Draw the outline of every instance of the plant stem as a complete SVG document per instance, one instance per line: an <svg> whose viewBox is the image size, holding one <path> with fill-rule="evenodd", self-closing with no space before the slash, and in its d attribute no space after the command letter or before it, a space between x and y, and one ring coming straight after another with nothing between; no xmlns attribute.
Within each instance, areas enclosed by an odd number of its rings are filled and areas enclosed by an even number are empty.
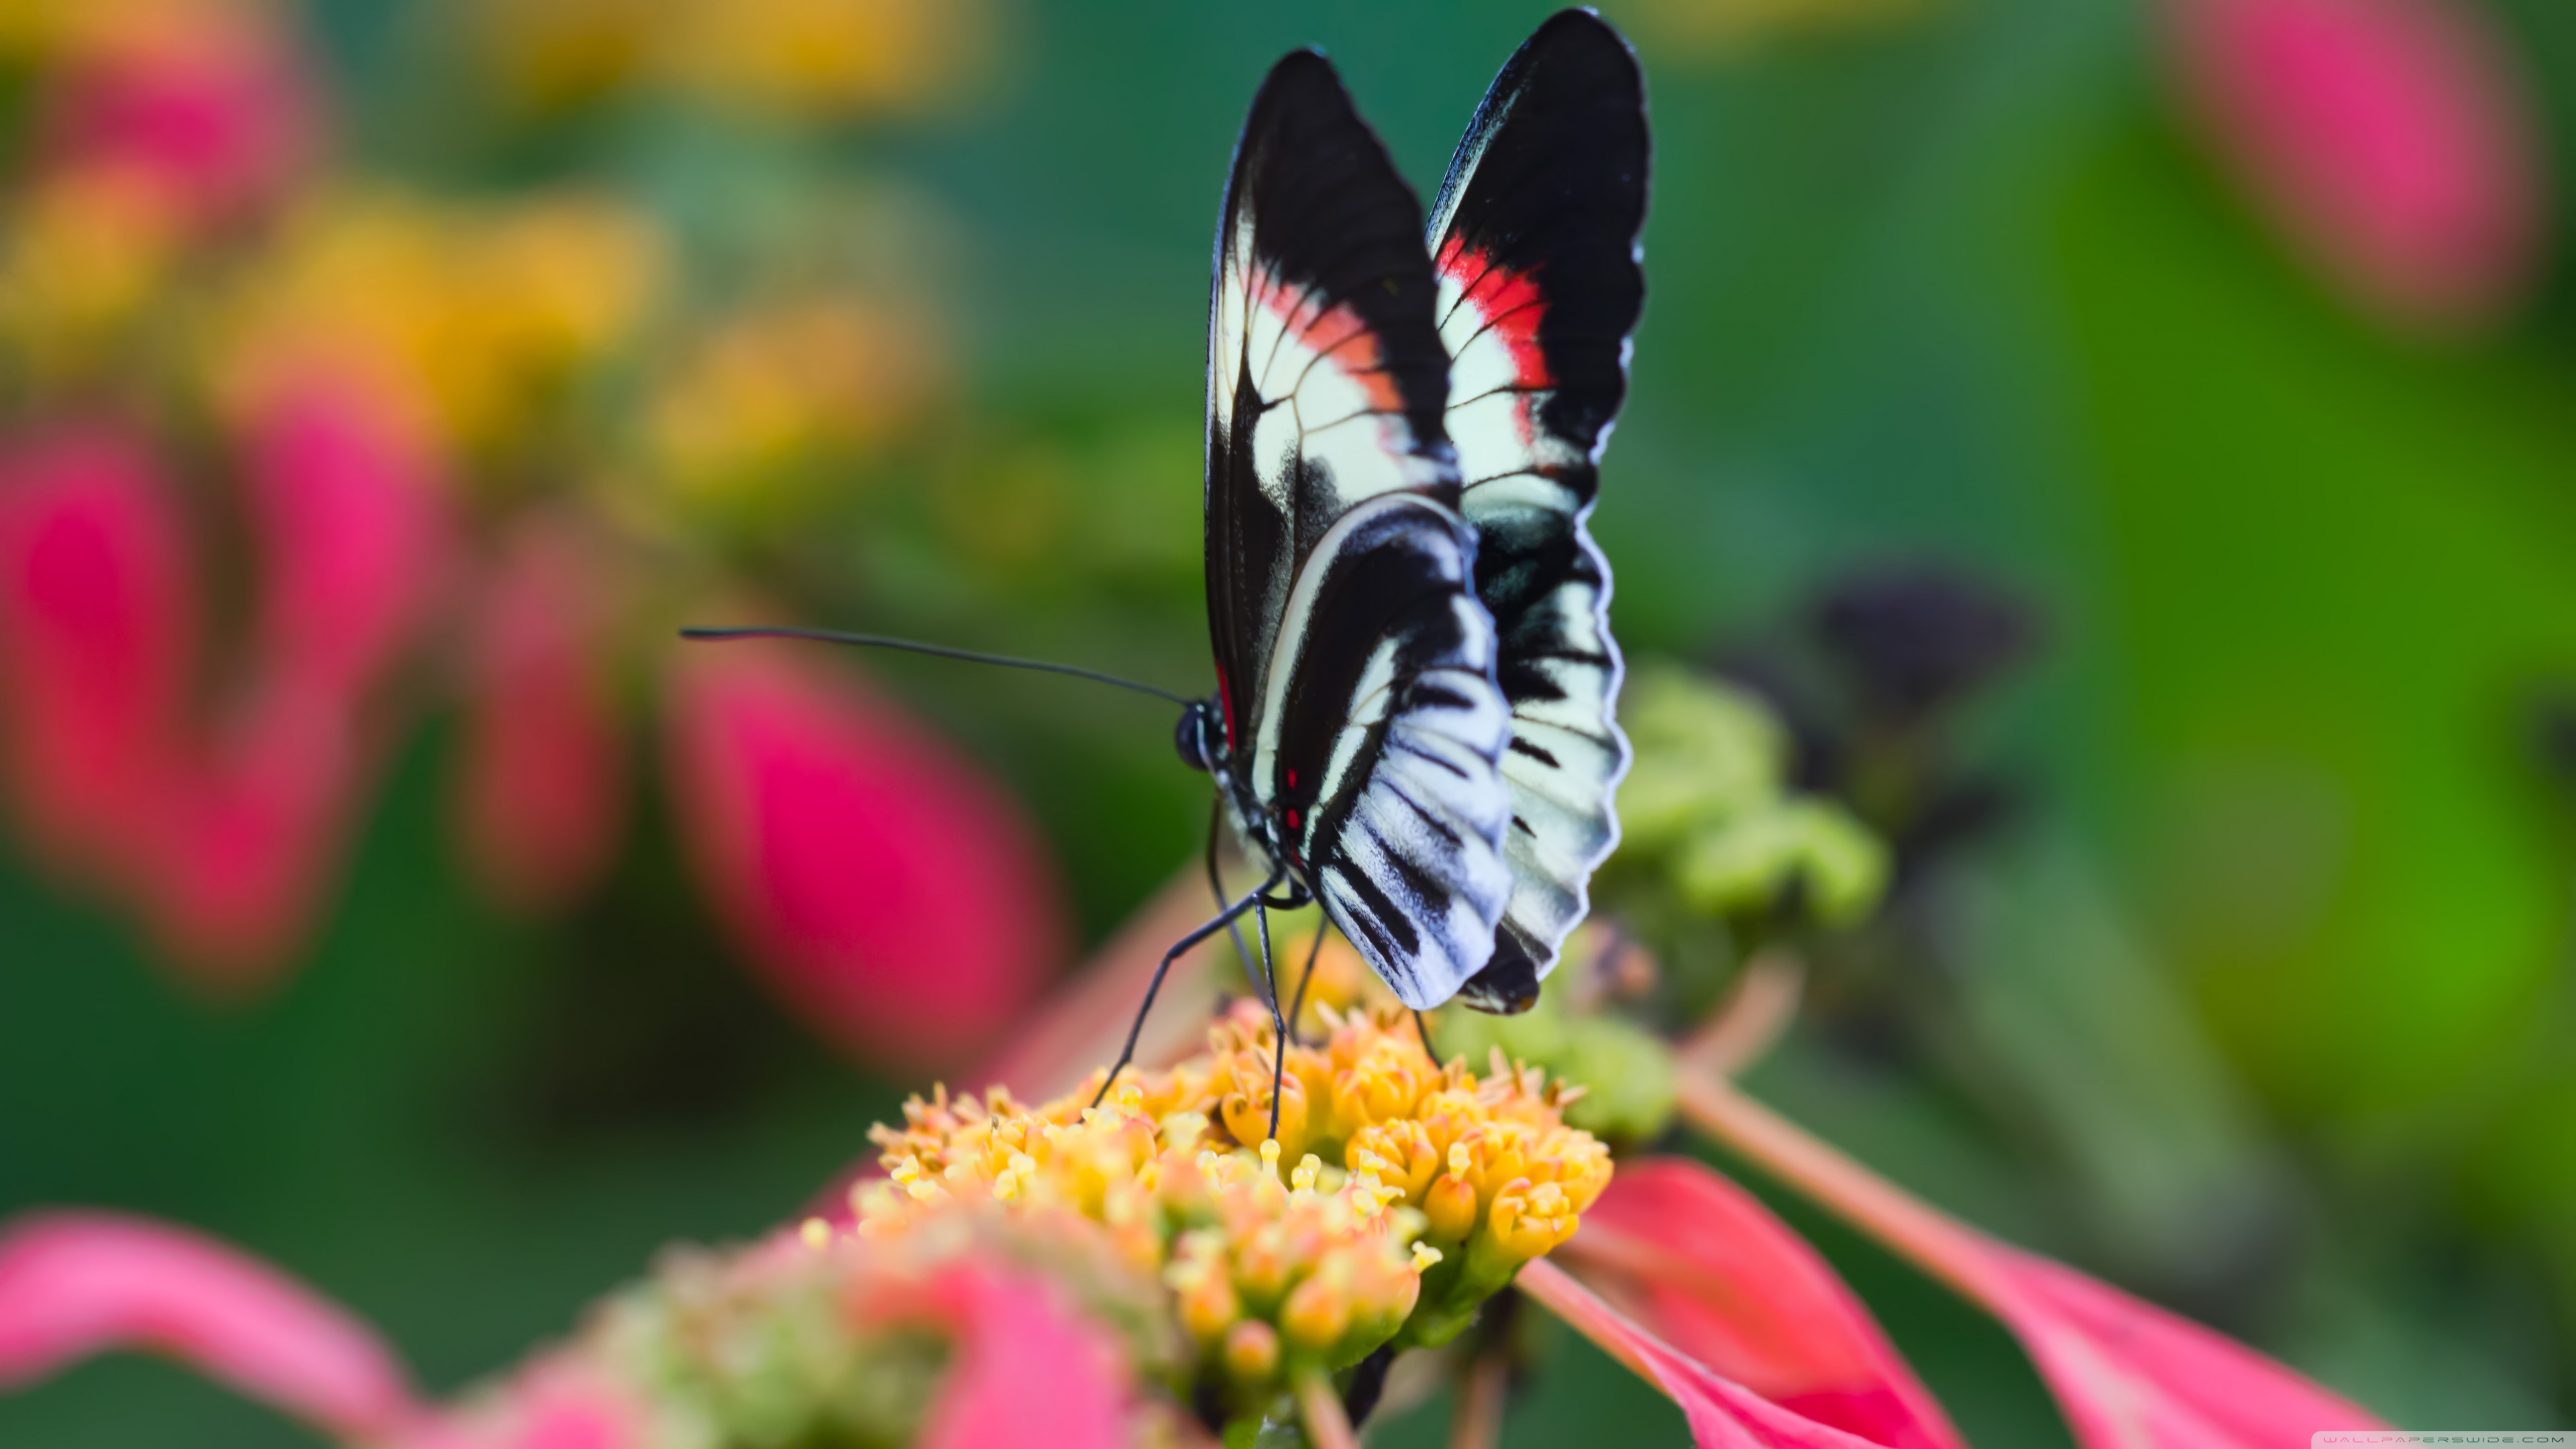
<svg viewBox="0 0 2576 1449"><path fill-rule="evenodd" d="M1794 1018L1803 993L1804 964L1794 953L1775 948L1757 953L1745 966L1733 990L1680 1047L1684 1071L1699 1070L1730 1078L1738 1075L1764 1056Z"/></svg>
<svg viewBox="0 0 2576 1449"><path fill-rule="evenodd" d="M1501 1439L1509 1380L1509 1359L1498 1345L1473 1359L1459 1386L1460 1400L1452 1421L1450 1449L1497 1449Z"/></svg>
<svg viewBox="0 0 2576 1449"><path fill-rule="evenodd" d="M1987 1245L1981 1234L1918 1200L1748 1096L1710 1070L1685 1070L1680 1083L1679 1112L1695 1127L1883 1242L1927 1273L1974 1301L1993 1308L2014 1298L2013 1287L1987 1268Z"/></svg>
<svg viewBox="0 0 2576 1449"><path fill-rule="evenodd" d="M1307 1440L1313 1449L1359 1449L1357 1436L1343 1409L1341 1399L1328 1374L1318 1371L1310 1371L1298 1377L1297 1399Z"/></svg>

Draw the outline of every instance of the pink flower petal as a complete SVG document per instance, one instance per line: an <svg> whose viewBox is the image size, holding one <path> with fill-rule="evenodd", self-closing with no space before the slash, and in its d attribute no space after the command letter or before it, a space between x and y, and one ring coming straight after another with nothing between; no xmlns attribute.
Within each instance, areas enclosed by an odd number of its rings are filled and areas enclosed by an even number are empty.
<svg viewBox="0 0 2576 1449"><path fill-rule="evenodd" d="M634 1398L643 1387L616 1384L599 1372L558 1360L542 1360L514 1376L505 1390L470 1400L460 1409L419 1417L392 1441L392 1449L641 1449L651 1443L651 1413Z"/></svg>
<svg viewBox="0 0 2576 1449"><path fill-rule="evenodd" d="M1522 1267L1515 1286L1667 1394L1682 1409L1698 1449L1869 1449L1877 1442L1804 1417L1718 1374L1618 1312L1549 1260L1540 1259Z"/></svg>
<svg viewBox="0 0 2576 1449"><path fill-rule="evenodd" d="M495 898L524 910L539 910L567 903L588 888L611 863L625 826L625 742L611 706L601 655L612 609L606 571L573 530L543 519L519 525L503 543L497 565L482 586L470 625L466 715L458 819L468 858Z"/></svg>
<svg viewBox="0 0 2576 1449"><path fill-rule="evenodd" d="M375 683L422 622L444 579L449 553L449 527L431 450L395 413L360 390L312 378L281 392L248 424L248 494L263 566L257 645L262 662L338 694L356 693Z"/></svg>
<svg viewBox="0 0 2576 1449"><path fill-rule="evenodd" d="M121 432L66 431L21 442L0 455L0 674L6 674L6 782L35 842L65 862L116 878L134 869L179 733L181 700L193 654L193 579L177 506L139 445Z"/></svg>
<svg viewBox="0 0 2576 1449"><path fill-rule="evenodd" d="M975 767L902 711L806 653L729 643L691 648L672 675L670 769L694 859L726 922L776 989L828 1034L882 1061L911 1065L954 1063L1017 1015L1056 958L1064 935L1058 885L1030 825L1009 797Z"/></svg>
<svg viewBox="0 0 2576 1449"><path fill-rule="evenodd" d="M1672 1347L1792 1412L1894 1449L1965 1449L1955 1429L1858 1300L1823 1259L1753 1196L1700 1163L1674 1157L1623 1162L1606 1193L1583 1216L1580 1233L1557 1255Z"/></svg>
<svg viewBox="0 0 2576 1449"><path fill-rule="evenodd" d="M314 99L286 28L260 6L217 5L164 9L145 22L93 26L88 51L73 57L56 90L46 123L55 165L114 168L149 181L199 218L212 222L273 197L298 173L315 148Z"/></svg>
<svg viewBox="0 0 2576 1449"><path fill-rule="evenodd" d="M392 1432L416 1412L405 1375L380 1341L361 1324L276 1271L190 1232L138 1219L95 1213L64 1213L20 1219L0 1235L0 1384L20 1384L45 1376L81 1358L116 1348L163 1352L339 1437L366 1438Z"/></svg>
<svg viewBox="0 0 2576 1449"><path fill-rule="evenodd" d="M2316 1430L2380 1428L2371 1414L2250 1348L2049 1260L2003 1245L1924 1204L1718 1079L1685 1076L1681 1103L1686 1116L1718 1140L1826 1206L1996 1315L2021 1340L2085 1449L2268 1449L2306 1442Z"/></svg>
<svg viewBox="0 0 2576 1449"><path fill-rule="evenodd" d="M2204 128L2262 206L2323 269L2366 304L2400 322L2447 327L2487 318L2525 290L2534 273L2544 202L2528 99L2506 50L2473 5L2434 0L2173 0L2172 33L2181 80Z"/></svg>
<svg viewBox="0 0 2576 1449"><path fill-rule="evenodd" d="M203 981L234 991L264 985L292 956L317 912L372 756L362 723L371 697L426 621L444 578L449 549L447 513L425 448L361 394L316 380L282 393L247 426L247 486L261 569L259 614L252 636L249 674L216 727L162 781L151 863L139 888L164 944Z"/></svg>
<svg viewBox="0 0 2576 1449"><path fill-rule="evenodd" d="M1107 1331L1083 1318L1065 1299L1062 1289L1047 1280L966 1264L948 1270L927 1287L918 1309L944 1323L955 1336L951 1368L916 1441L917 1449L1118 1449L1127 1444L1130 1391L1123 1356Z"/></svg>
<svg viewBox="0 0 2576 1449"><path fill-rule="evenodd" d="M362 769L353 699L297 679L272 677L259 682L220 732L195 751L167 785L144 903L164 947L202 984L237 992L266 985L299 946L328 885Z"/></svg>

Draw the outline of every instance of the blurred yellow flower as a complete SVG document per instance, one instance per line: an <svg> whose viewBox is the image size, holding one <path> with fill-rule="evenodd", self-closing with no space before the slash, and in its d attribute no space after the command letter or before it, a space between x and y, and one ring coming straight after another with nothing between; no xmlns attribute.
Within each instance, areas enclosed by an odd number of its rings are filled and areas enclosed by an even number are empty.
<svg viewBox="0 0 2576 1449"><path fill-rule="evenodd" d="M1931 0L1646 0L1637 7L1637 24L1647 38L1675 51L1713 55L1733 54L1769 41L1808 34L1859 30L1913 20L1925 12Z"/></svg>
<svg viewBox="0 0 2576 1449"><path fill-rule="evenodd" d="M49 380L94 369L111 353L115 338L155 296L185 239L185 220L168 191L144 178L112 168L78 170L33 186L18 198L0 238L0 338L34 379Z"/></svg>
<svg viewBox="0 0 2576 1449"><path fill-rule="evenodd" d="M217 394L236 404L257 402L271 388L311 367L367 379L460 448L471 450L504 442L523 430L581 366L598 360L633 329L656 293L662 265L662 240L646 220L609 199L560 195L489 213L448 209L395 193L323 197L287 226L274 253L247 266L240 288L219 309L210 358Z"/></svg>
<svg viewBox="0 0 2576 1449"><path fill-rule="evenodd" d="M684 351L653 390L644 415L645 438L658 475L681 512L701 520L739 522L789 498L812 475L811 462L864 456L925 408L945 388L945 356L930 318L910 308L852 295L829 295L767 304L724 319Z"/></svg>
<svg viewBox="0 0 2576 1449"><path fill-rule="evenodd" d="M483 50L507 87L539 106L571 104L639 83L699 96L745 111L807 121L921 109L936 104L959 88L985 52L988 20L984 5L964 0L543 0L488 0L477 25Z"/></svg>

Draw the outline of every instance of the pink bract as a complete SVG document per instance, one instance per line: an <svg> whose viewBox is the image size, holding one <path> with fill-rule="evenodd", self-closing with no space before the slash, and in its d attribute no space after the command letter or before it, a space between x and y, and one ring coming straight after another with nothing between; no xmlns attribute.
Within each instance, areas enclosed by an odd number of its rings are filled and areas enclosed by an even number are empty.
<svg viewBox="0 0 2576 1449"><path fill-rule="evenodd" d="M1579 1234L1559 1253L1578 1273L1673 1348L1795 1413L1894 1449L1965 1449L1957 1432L1861 1303L1819 1255L1749 1193L1701 1164L1678 1158L1650 1158L1622 1164L1605 1194L1584 1214Z"/></svg>
<svg viewBox="0 0 2576 1449"><path fill-rule="evenodd" d="M1129 1389L1123 1358L1114 1340L1070 1306L1061 1290L1045 1280L968 1263L949 1268L925 1288L914 1310L951 1330L956 1345L949 1373L919 1437L919 1449L1012 1449L1043 1444L1049 1449L1119 1449L1128 1444Z"/></svg>
<svg viewBox="0 0 2576 1449"><path fill-rule="evenodd" d="M393 410L363 390L316 377L278 393L247 422L246 436L248 499L263 565L257 648L265 665L342 696L374 683L422 621L441 584L449 559L449 526L431 447Z"/></svg>
<svg viewBox="0 0 2576 1449"><path fill-rule="evenodd" d="M365 1327L278 1272L197 1235L155 1223L97 1212L23 1218L0 1234L0 1385L22 1384L104 1350L137 1349L165 1353L341 1438L376 1438L399 1428L416 1413L406 1376L380 1341Z"/></svg>
<svg viewBox="0 0 2576 1449"><path fill-rule="evenodd" d="M2368 308L2404 325L2452 329L2488 319L2528 289L2545 205L2528 98L2506 50L2474 4L2437 0L2172 0L2172 38L2183 85L2210 138L2265 210L2319 267Z"/></svg>
<svg viewBox="0 0 2576 1449"><path fill-rule="evenodd" d="M2317 1430L2381 1428L2370 1413L2257 1351L2050 1260L2005 1245L1924 1204L1720 1080L1691 1074L1683 1079L1682 1112L1712 1136L1838 1214L1999 1318L2023 1344L2085 1449L2265 1449L2304 1442Z"/></svg>
<svg viewBox="0 0 2576 1449"><path fill-rule="evenodd" d="M1552 1262L1542 1259L1525 1265L1515 1281L1519 1289L1663 1391L1682 1409L1697 1449L1884 1449L1877 1442L1802 1416L1721 1375L1619 1313Z"/></svg>
<svg viewBox="0 0 2576 1449"><path fill-rule="evenodd" d="M8 703L5 763L10 793L32 842L59 862L111 880L130 874L148 837L177 745L182 696L193 654L194 583L177 504L141 446L118 429L66 429L19 441L0 454L0 697Z"/></svg>
<svg viewBox="0 0 2576 1449"><path fill-rule="evenodd" d="M725 923L774 987L822 1031L879 1061L923 1066L961 1061L1020 1014L1064 940L1059 887L1034 830L1010 798L977 768L886 699L806 655L753 644L696 647L678 662L671 680L669 765L688 847Z"/></svg>
<svg viewBox="0 0 2576 1449"><path fill-rule="evenodd" d="M513 527L477 592L469 621L464 683L466 704L457 819L468 857L490 894L519 910L538 910L563 905L587 890L612 862L626 824L626 749L601 658L613 610L606 567L578 531L552 518L536 518Z"/></svg>
<svg viewBox="0 0 2576 1449"><path fill-rule="evenodd" d="M206 980L233 990L263 984L290 959L318 910L343 831L375 753L367 712L373 693L418 633L443 586L450 546L444 505L425 446L366 395L317 380L279 394L245 426L247 501L262 573L247 678L169 782L145 896L163 941Z"/></svg>
<svg viewBox="0 0 2576 1449"><path fill-rule="evenodd" d="M278 196L318 148L314 96L290 35L274 18L256 6L200 6L179 13L104 25L63 73L46 122L56 165L112 169L147 182L196 220L218 220Z"/></svg>

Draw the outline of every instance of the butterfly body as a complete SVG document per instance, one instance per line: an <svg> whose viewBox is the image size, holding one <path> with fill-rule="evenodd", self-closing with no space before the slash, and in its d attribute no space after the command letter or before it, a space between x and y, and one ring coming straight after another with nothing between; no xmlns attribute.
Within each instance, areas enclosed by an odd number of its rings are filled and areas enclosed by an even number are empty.
<svg viewBox="0 0 2576 1449"><path fill-rule="evenodd" d="M1610 798L1628 757L1612 717L1620 664L1607 627L1608 568L1586 533L1600 444L1625 388L1626 337L1643 291L1634 242L1643 211L1645 143L1641 85L1625 43L1589 12L1567 11L1544 25L1499 76L1458 151L1426 239L1418 205L1320 54L1292 53L1265 80L1239 144L1217 235L1210 317L1206 510L1207 584L1218 693L1184 713L1177 741L1183 760L1212 774L1236 832L1297 900L1310 896L1408 1005L1525 1009L1583 907L1587 877L1617 838Z"/></svg>

